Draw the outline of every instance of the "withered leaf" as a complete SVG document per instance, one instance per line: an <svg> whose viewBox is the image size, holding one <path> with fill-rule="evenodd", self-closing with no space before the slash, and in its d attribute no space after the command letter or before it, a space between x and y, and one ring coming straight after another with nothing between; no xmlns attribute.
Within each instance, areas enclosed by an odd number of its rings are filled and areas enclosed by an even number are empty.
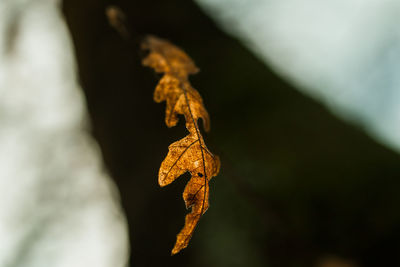
<svg viewBox="0 0 400 267"><path fill-rule="evenodd" d="M172 255L177 253L188 245L198 221L208 208L209 186L209 180L218 174L220 166L220 159L211 153L206 146L198 126L198 119L202 119L205 131L210 131L210 121L208 113L204 106L201 96L191 85L187 75L197 73L198 69L189 56L179 48L167 41L153 36L147 36L142 44L142 48L149 51L148 56L143 59L143 65L151 67L157 72L164 73L154 92L154 100L158 102L167 101L165 122L168 127L174 127L178 122L178 114L184 115L186 122L186 127L189 133L186 137L169 145L169 151L160 168L158 181L160 186L166 186L186 172L191 173L191 178L187 184L183 193L186 208L191 208L191 212L186 215L184 227L177 236L177 240L172 251Z"/></svg>
<svg viewBox="0 0 400 267"><path fill-rule="evenodd" d="M125 14L123 12L120 8L116 6L110 5L105 9L106 16L110 25L122 36L126 39L130 39L130 34L125 24L126 18Z"/></svg>

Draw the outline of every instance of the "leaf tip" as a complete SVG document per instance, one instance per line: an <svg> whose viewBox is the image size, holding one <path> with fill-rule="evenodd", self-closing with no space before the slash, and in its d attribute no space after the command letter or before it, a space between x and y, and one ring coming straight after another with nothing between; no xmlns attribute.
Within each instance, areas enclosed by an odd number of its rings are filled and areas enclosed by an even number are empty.
<svg viewBox="0 0 400 267"><path fill-rule="evenodd" d="M161 174L159 174L159 176L158 183L160 187L163 187L169 184L166 180L166 179L165 175Z"/></svg>
<svg viewBox="0 0 400 267"><path fill-rule="evenodd" d="M171 256L175 255L188 246L188 245L190 238L189 236L189 239L186 235L183 239L182 234L183 233L181 233L177 235L177 240L172 250L171 251Z"/></svg>
<svg viewBox="0 0 400 267"><path fill-rule="evenodd" d="M174 247L171 251L171 256L173 256L180 252L180 249L177 249L175 245Z"/></svg>

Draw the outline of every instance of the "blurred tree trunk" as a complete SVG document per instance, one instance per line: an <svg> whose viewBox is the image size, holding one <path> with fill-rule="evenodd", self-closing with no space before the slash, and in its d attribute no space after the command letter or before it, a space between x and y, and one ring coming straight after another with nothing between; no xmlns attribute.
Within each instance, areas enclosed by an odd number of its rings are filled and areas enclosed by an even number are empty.
<svg viewBox="0 0 400 267"><path fill-rule="evenodd" d="M85 101L77 82L74 56L69 33L60 12L58 1L41 0L37 1L0 1L0 189L0 266L15 267L56 267L71 266L122 267L126 265L128 254L128 249L126 222L119 203L118 191L105 170L97 145L88 132L88 118Z"/></svg>

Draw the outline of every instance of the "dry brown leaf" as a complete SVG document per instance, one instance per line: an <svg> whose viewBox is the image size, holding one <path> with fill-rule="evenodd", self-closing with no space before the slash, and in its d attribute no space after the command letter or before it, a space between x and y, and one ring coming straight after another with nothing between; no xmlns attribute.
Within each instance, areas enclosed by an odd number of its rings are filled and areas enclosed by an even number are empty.
<svg viewBox="0 0 400 267"><path fill-rule="evenodd" d="M109 23L113 28L117 30L120 35L127 39L131 38L130 37L130 34L125 24L126 18L125 14L122 11L119 7L111 5L106 8L105 12Z"/></svg>
<svg viewBox="0 0 400 267"><path fill-rule="evenodd" d="M189 84L188 75L197 73L198 69L188 55L180 49L167 41L153 36L147 36L142 44L142 48L150 52L147 57L143 59L143 65L151 67L157 72L164 74L154 92L154 100L158 102L167 101L165 122L168 127L174 127L178 122L178 114L184 115L189 133L186 137L170 145L168 154L162 163L159 172L159 186L166 186L186 172L190 172L191 178L187 184L183 193L186 208L191 208L191 212L186 215L184 227L177 236L177 240L172 251L173 256L188 245L198 221L208 208L209 180L218 174L220 166L220 159L211 153L206 146L198 126L198 119L201 118L206 132L210 129L209 115L203 104L202 96Z"/></svg>

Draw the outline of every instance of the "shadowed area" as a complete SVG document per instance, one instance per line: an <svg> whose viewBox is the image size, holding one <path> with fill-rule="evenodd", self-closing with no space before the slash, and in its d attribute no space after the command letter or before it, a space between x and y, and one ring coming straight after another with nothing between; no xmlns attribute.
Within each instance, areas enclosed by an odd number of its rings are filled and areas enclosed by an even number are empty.
<svg viewBox="0 0 400 267"><path fill-rule="evenodd" d="M121 192L122 202L129 222L132 253L130 266L313 266L329 255L346 259L359 266L398 266L400 214L396 212L400 199L397 189L400 185L400 158L397 154L372 140L362 131L339 120L322 106L299 92L256 58L237 41L223 34L192 1L99 1L64 0L63 8L74 42L81 83L86 95L93 126L93 133L99 142L107 164ZM152 94L159 79L152 70L141 66L140 39L148 33L165 38L184 49L200 69L200 73L190 77L191 83L201 94L211 119L211 132L204 137L208 147L221 157L221 173L210 181L210 207L199 223L188 248L172 258L169 254L177 233L184 223L185 210L182 193L188 177L182 177L167 187L161 189L157 183L158 169L168 150L168 145L186 135L183 119L174 127L169 129L164 125L165 104L154 104ZM117 5L126 13L128 28L132 31L133 41L127 41L108 25L104 9L110 4Z"/></svg>

